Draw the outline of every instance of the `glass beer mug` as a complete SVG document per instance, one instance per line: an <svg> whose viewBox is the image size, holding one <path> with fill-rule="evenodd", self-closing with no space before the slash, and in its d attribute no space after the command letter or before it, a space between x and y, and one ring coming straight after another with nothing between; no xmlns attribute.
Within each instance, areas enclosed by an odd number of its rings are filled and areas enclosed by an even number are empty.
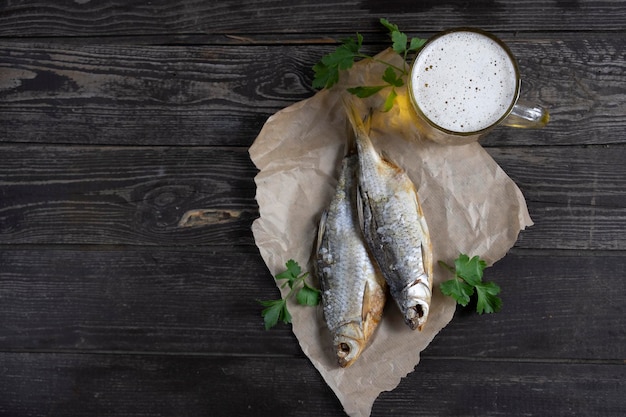
<svg viewBox="0 0 626 417"><path fill-rule="evenodd" d="M521 81L516 60L507 46L492 34L474 28L459 28L443 32L429 39L420 51L412 65L409 84L409 96L418 117L419 128L429 139L446 145L466 144L477 140L497 125L526 128L539 128L545 126L549 119L548 111L539 106L529 105L519 99Z"/></svg>

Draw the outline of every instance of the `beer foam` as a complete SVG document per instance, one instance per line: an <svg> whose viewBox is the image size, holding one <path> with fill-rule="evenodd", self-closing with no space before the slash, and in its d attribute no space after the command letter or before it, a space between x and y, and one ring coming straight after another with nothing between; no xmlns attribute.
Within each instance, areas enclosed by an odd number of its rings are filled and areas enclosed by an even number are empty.
<svg viewBox="0 0 626 417"><path fill-rule="evenodd" d="M510 108L516 98L518 82L517 71L512 58L500 44L491 38L480 33L469 31L460 31L450 33L433 40L424 47L416 59L411 75L411 87L414 101L424 115L437 125L449 131L466 133L478 131L489 127L502 118Z"/></svg>

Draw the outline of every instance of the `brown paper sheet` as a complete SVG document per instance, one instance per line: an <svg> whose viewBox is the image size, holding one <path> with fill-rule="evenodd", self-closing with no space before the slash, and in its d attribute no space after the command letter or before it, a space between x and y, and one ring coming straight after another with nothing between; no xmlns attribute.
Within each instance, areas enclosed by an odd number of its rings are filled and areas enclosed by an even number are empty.
<svg viewBox="0 0 626 417"><path fill-rule="evenodd" d="M268 119L249 151L252 160L260 171L255 178L260 216L252 226L255 241L272 276L282 271L287 260L293 258L309 271L313 270L310 261L320 215L331 199L348 132L342 101L347 86L379 84L385 66L369 60L359 62L341 78L337 85L280 111ZM378 149L405 169L416 185L431 235L435 260L443 260L451 264L461 251L471 256L479 255L491 265L506 254L516 241L519 231L532 224L523 195L515 184L478 143L459 146L443 146L421 138L405 89L401 87L395 107L389 113L373 112L371 136ZM405 324L395 304L389 301L382 320L369 346L351 367L345 369L338 367L321 309L289 304L293 331L305 353L340 400L346 413L351 416L369 416L374 401L381 392L394 389L403 377L414 370L419 361L420 353L452 318L456 307L455 300L440 294L438 284L452 277L437 264L434 273L434 290L429 320L421 331L412 331ZM355 101L364 116L370 107L381 109L384 99L384 91L376 96ZM390 49L376 57L402 66L402 59Z"/></svg>

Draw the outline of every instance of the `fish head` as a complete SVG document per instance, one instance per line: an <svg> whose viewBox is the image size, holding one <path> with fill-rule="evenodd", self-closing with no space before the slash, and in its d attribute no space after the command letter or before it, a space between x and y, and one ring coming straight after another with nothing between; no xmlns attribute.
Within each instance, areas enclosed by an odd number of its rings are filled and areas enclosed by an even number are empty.
<svg viewBox="0 0 626 417"><path fill-rule="evenodd" d="M366 344L366 340L363 336L362 328L356 322L351 322L343 325L339 328L334 340L334 344L338 361L340 366L345 368L353 364L360 355L364 349Z"/></svg>
<svg viewBox="0 0 626 417"><path fill-rule="evenodd" d="M402 297L405 301L402 309L406 323L412 329L422 330L422 327L427 320L429 312L429 307L431 299L431 292L427 277L421 275L412 285L405 289Z"/></svg>
<svg viewBox="0 0 626 417"><path fill-rule="evenodd" d="M407 308L404 314L406 323L411 329L416 330L414 329L422 330L422 327L426 320L428 316L428 304L424 302L417 302L416 304L411 306Z"/></svg>

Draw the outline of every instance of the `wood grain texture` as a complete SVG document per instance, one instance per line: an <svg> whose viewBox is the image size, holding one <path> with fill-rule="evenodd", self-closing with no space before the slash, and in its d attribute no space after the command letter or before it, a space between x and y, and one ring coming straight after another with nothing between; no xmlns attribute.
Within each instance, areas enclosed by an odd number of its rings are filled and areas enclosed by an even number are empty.
<svg viewBox="0 0 626 417"><path fill-rule="evenodd" d="M254 179L257 171L244 148L180 147L131 147L4 145L0 149L4 157L0 161L0 244L158 245L162 246L254 244L250 228L253 220L258 217ZM516 246L520 248L626 250L626 167L626 146L613 145L585 147L492 147L487 149L508 175L521 187L535 225L521 233ZM206 216L195 224L188 224L189 214L206 209Z"/></svg>
<svg viewBox="0 0 626 417"><path fill-rule="evenodd" d="M489 152L503 169L518 185L525 196L534 225L520 234L516 247L531 248L589 249L606 250L624 249L626 244L619 224L626 224L626 148L620 144L588 147L488 148Z"/></svg>
<svg viewBox="0 0 626 417"><path fill-rule="evenodd" d="M251 243L250 226L258 211L254 198L255 188L253 177L257 172L245 149L194 148L174 147L138 147L132 148L3 146L0 173L2 196L0 203L0 241L4 244L16 243L37 244L135 244L186 245ZM194 225L180 225L190 212L197 209L210 210L216 215Z"/></svg>
<svg viewBox="0 0 626 417"><path fill-rule="evenodd" d="M520 362L476 361L463 364L462 369L458 361L449 359L433 360L424 358L419 365L418 370L402 381L396 391L382 394L372 408L372 416L401 415L434 416L545 416L618 416L624 413L624 403L619 393L623 392L626 369L623 365L600 365L576 364L558 365L542 362Z"/></svg>
<svg viewBox="0 0 626 417"><path fill-rule="evenodd" d="M52 1L33 0L7 3L0 14L0 36L87 36L142 35L198 33L227 34L268 33L317 33L332 32L338 29L363 32L378 29L378 18L386 17L408 30L440 30L447 27L471 25L493 30L523 30L536 31L571 30L623 30L626 18L623 1L615 0L554 1L548 2L536 0L522 2L483 0L469 2L458 0L425 0L417 2L390 0L383 2L373 0L351 1L294 1L240 2L236 0L220 1L185 1L181 0L123 1L56 0Z"/></svg>
<svg viewBox="0 0 626 417"><path fill-rule="evenodd" d="M0 346L5 349L48 350L52 349L93 351L190 352L226 355L241 354L301 354L288 327L277 335L264 331L260 305L256 300L278 298L278 291L257 250L253 247L188 249L121 248L105 250L63 249L24 249L15 251L4 249L0 255L2 265L0 297L4 302L0 304L2 322L6 324L0 335Z"/></svg>
<svg viewBox="0 0 626 417"><path fill-rule="evenodd" d="M278 79L268 66L272 57L266 55L264 47L235 51L227 47L174 47L98 46L68 50L63 47L46 45L36 51L10 44L2 53L0 68L2 75L0 118L4 130L3 141L50 143L128 144L139 145L185 144L222 146L250 144L270 112L290 98L303 99L310 94L310 89L303 91L299 71L288 69L294 65L283 61L285 74Z"/></svg>
<svg viewBox="0 0 626 417"><path fill-rule="evenodd" d="M265 332L257 300L277 298L279 292L254 243L249 226L258 215L254 179L257 172L246 151L270 115L313 95L311 66L346 36L364 33L366 52L374 54L390 45L378 18L386 17L412 36L424 37L453 26L476 26L497 33L518 57L523 80L522 98L549 108L552 122L543 130L495 129L481 143L522 190L535 225L522 232L513 250L484 274L502 287L503 311L482 317L463 307L422 354L421 363L394 391L383 393L373 406L372 416L551 416L620 417L626 414L626 326L624 322L626 253L626 2L622 0L518 1L407 0L318 2L302 0L216 1L0 0L0 416L342 416L341 404L303 353L288 324Z"/></svg>
<svg viewBox="0 0 626 417"><path fill-rule="evenodd" d="M514 251L485 271L484 279L500 285L503 310L495 315L475 315L474 306L459 307L452 321L426 350L425 355L443 356L521 359L548 359L611 360L621 364L626 356L626 323L616 317L625 314L623 305L626 300L626 286L620 272L626 269L626 261L623 252L587 253L583 251L544 252L532 251Z"/></svg>
<svg viewBox="0 0 626 417"><path fill-rule="evenodd" d="M5 415L26 415L34 417L53 415L91 416L180 415L183 409L186 416L335 416L342 415L341 406L315 369L303 358L230 357L149 355L38 354L0 353L6 386L0 412ZM622 415L626 410L623 393L626 368L621 365L571 364L563 365L529 362L474 361L460 366L459 360L423 358L417 371L403 379L394 391L382 393L373 406L372 417L395 415L426 416L500 416L504 415L605 417Z"/></svg>
<svg viewBox="0 0 626 417"><path fill-rule="evenodd" d="M316 92L310 87L313 74L311 66L335 46L306 45L174 46L79 45L3 42L0 47L0 141L59 144L250 146L268 116L283 108L312 96ZM626 125L626 40L623 35L601 36L585 33L563 39L556 35L543 37L503 36L518 58L523 79L522 98L549 108L552 120L544 130L497 129L482 142L487 146L593 144L625 143L621 131ZM373 54L387 47L388 43L369 46Z"/></svg>
<svg viewBox="0 0 626 417"><path fill-rule="evenodd" d="M0 322L5 324L0 334L0 347L14 351L36 350L198 353L216 355L276 355L293 357L302 355L289 326L281 325L270 331L264 330L257 299L277 299L278 291L255 248L193 250L137 248L99 250L27 248L1 251L0 294ZM508 256L486 271L485 278L501 285L504 308L499 314L479 316L471 312L474 307L459 308L454 319L436 338L423 354L429 357L500 358L511 360L549 358L553 359L621 361L626 355L626 324L621 320L626 302L626 282L619 277L626 268L626 259L621 253L598 256L568 254L539 256L522 252Z"/></svg>

